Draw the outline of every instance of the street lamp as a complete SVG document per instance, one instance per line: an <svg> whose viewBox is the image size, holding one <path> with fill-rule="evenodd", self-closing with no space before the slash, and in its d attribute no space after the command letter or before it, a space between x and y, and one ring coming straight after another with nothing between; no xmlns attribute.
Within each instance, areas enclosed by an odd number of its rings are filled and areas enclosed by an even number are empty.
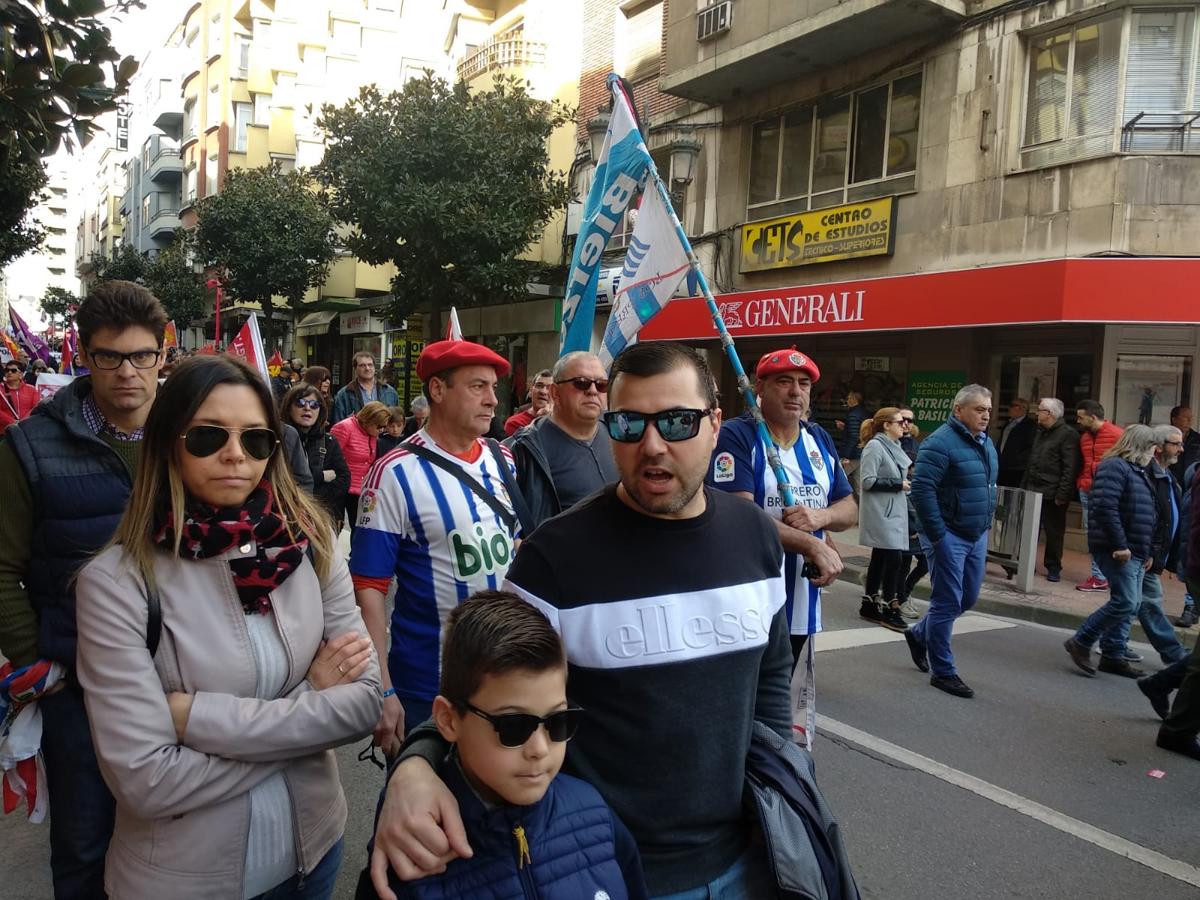
<svg viewBox="0 0 1200 900"><path fill-rule="evenodd" d="M206 282L206 287L215 288L215 311L214 334L214 341L215 349L220 349L220 312L221 300L223 292L222 281L218 278L209 278Z"/></svg>
<svg viewBox="0 0 1200 900"><path fill-rule="evenodd" d="M605 107L601 107L597 111L595 116L587 121L586 126L592 163L596 164L599 160L611 118L611 110Z"/></svg>
<svg viewBox="0 0 1200 900"><path fill-rule="evenodd" d="M669 175L672 201L678 212L683 205L688 185L694 180L696 161L703 146L688 130L680 133L668 146L670 154Z"/></svg>

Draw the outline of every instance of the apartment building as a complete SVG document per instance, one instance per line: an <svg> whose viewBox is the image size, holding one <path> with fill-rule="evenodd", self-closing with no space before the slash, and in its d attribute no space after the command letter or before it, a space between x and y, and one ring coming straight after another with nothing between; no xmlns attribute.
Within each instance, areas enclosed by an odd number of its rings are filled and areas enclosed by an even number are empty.
<svg viewBox="0 0 1200 900"><path fill-rule="evenodd" d="M33 209L33 216L46 232L42 247L15 260L3 269L4 289L8 302L16 303L22 316L37 308L37 304L48 288L57 287L77 294L80 282L75 274L75 225L71 212L71 160L64 151L46 161L47 182L43 191L45 198ZM7 324L7 302L0 311L0 322Z"/></svg>
<svg viewBox="0 0 1200 900"><path fill-rule="evenodd" d="M94 272L93 256L110 258L120 249L124 235L124 225L120 211L125 182L124 163L129 147L128 135L129 105L123 101L117 111L100 118L100 129L82 151L76 151L78 170L72 175L74 194L77 200L74 257L74 271L86 289Z"/></svg>
<svg viewBox="0 0 1200 900"><path fill-rule="evenodd" d="M1098 398L1117 422L1165 421L1171 407L1195 402L1200 385L1200 328L1190 285L1200 270L1192 237L1200 223L1197 5L1051 0L1042 3L944 0L857 3L720 0L704 5L675 3L668 8L661 89L683 100L690 117L707 116L709 125L697 132L704 210L692 210L718 246L708 271L744 362L780 345L795 344L819 360L823 375L816 392L817 417L832 420L849 389L863 391L869 405L910 402L927 428L945 417L955 386L971 380L993 386L998 412L1014 397L1057 396L1071 412L1079 399ZM714 349L715 336L702 302L679 299L647 328L642 336L682 339ZM735 396L727 369L723 394Z"/></svg>

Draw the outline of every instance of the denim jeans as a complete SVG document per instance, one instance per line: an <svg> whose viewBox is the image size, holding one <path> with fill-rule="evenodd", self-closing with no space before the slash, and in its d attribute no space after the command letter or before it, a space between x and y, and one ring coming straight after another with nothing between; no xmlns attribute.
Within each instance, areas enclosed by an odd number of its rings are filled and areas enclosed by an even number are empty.
<svg viewBox="0 0 1200 900"><path fill-rule="evenodd" d="M940 676L951 676L956 674L950 643L954 621L975 606L984 577L988 537L986 531L973 543L948 531L938 543L932 545L922 533L920 537L930 572L931 585L930 606L924 617L909 629L927 648L932 674Z"/></svg>
<svg viewBox="0 0 1200 900"><path fill-rule="evenodd" d="M1088 531L1090 498L1090 492L1080 491L1079 495L1082 508L1082 527L1086 541ZM1096 557L1094 554L1089 554L1091 569L1091 577L1100 580L1104 580L1104 576L1101 570Z"/></svg>
<svg viewBox="0 0 1200 900"><path fill-rule="evenodd" d="M100 774L81 689L69 686L39 701L42 718L42 748L46 771L50 813L50 864L55 897L59 900L90 900L106 896L103 885L105 858L114 825L115 801Z"/></svg>
<svg viewBox="0 0 1200 900"><path fill-rule="evenodd" d="M295 875L273 888L257 896L254 900L328 900L332 897L342 859L344 840L339 839L312 871L303 876Z"/></svg>
<svg viewBox="0 0 1200 900"><path fill-rule="evenodd" d="M1108 601L1086 618L1074 636L1076 642L1089 649L1110 629L1120 627L1137 609L1140 600L1144 571L1144 561L1135 556L1125 563L1119 562L1109 555L1098 558L1102 573L1109 583L1110 593Z"/></svg>
<svg viewBox="0 0 1200 900"><path fill-rule="evenodd" d="M1145 570L1142 576L1140 598L1135 607L1136 615L1152 645L1159 654L1163 663L1168 665L1187 658L1189 654L1176 635L1163 610L1162 604L1163 590L1159 574ZM1101 655L1115 659L1122 658L1129 639L1133 615L1125 617L1120 623L1106 630L1099 640Z"/></svg>
<svg viewBox="0 0 1200 900"><path fill-rule="evenodd" d="M706 885L666 895L660 895L652 900L758 900L775 896L776 890L765 853L765 846L760 839L756 839L737 861L724 872Z"/></svg>

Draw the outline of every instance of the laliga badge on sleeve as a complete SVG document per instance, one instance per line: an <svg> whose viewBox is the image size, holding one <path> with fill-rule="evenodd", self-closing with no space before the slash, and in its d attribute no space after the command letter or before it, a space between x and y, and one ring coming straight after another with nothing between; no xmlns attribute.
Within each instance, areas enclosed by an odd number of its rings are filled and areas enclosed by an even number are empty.
<svg viewBox="0 0 1200 900"><path fill-rule="evenodd" d="M734 459L731 453L727 452L722 452L715 457L714 464L714 472L713 481L719 483L733 481L735 476L735 466Z"/></svg>

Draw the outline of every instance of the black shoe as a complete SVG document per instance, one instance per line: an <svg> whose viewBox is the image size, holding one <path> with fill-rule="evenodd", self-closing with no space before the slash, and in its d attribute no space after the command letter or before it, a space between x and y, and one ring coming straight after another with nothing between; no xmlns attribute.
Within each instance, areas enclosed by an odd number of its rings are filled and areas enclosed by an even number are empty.
<svg viewBox="0 0 1200 900"><path fill-rule="evenodd" d="M1182 613L1176 620L1175 625L1182 627L1191 627L1197 624L1197 617L1195 607L1189 607L1184 609Z"/></svg>
<svg viewBox="0 0 1200 900"><path fill-rule="evenodd" d="M973 698L974 692L961 678L956 675L945 676L933 675L930 680L931 685L943 691L962 698Z"/></svg>
<svg viewBox="0 0 1200 900"><path fill-rule="evenodd" d="M928 673L930 669L927 658L927 648L915 634L909 629L905 629L904 636L907 644L914 664L922 673Z"/></svg>
<svg viewBox="0 0 1200 900"><path fill-rule="evenodd" d="M878 602L875 598L863 595L861 603L859 615L863 618L876 623L881 623L883 615L881 608Z"/></svg>
<svg viewBox="0 0 1200 900"><path fill-rule="evenodd" d="M1196 760L1200 760L1200 744L1195 735L1180 735L1166 731L1160 728L1155 744L1160 748L1184 755Z"/></svg>
<svg viewBox="0 0 1200 900"><path fill-rule="evenodd" d="M1098 667L1099 671L1130 678L1142 678L1147 674L1125 659L1115 659L1101 655Z"/></svg>
<svg viewBox="0 0 1200 900"><path fill-rule="evenodd" d="M907 630L908 626L902 616L898 605L881 606L880 613L880 618L878 622L881 626L899 633L903 633Z"/></svg>
<svg viewBox="0 0 1200 900"><path fill-rule="evenodd" d="M1152 676L1138 679L1137 686L1149 701L1157 715L1162 719L1166 719L1170 711L1169 691L1163 688L1155 682Z"/></svg>
<svg viewBox="0 0 1200 900"><path fill-rule="evenodd" d="M1048 571L1045 577L1048 582L1055 583L1060 582L1061 576L1059 571Z"/></svg>
<svg viewBox="0 0 1200 900"><path fill-rule="evenodd" d="M1064 646L1074 663L1089 676L1093 676L1096 670L1090 660L1090 651L1077 642L1073 636L1064 642Z"/></svg>

